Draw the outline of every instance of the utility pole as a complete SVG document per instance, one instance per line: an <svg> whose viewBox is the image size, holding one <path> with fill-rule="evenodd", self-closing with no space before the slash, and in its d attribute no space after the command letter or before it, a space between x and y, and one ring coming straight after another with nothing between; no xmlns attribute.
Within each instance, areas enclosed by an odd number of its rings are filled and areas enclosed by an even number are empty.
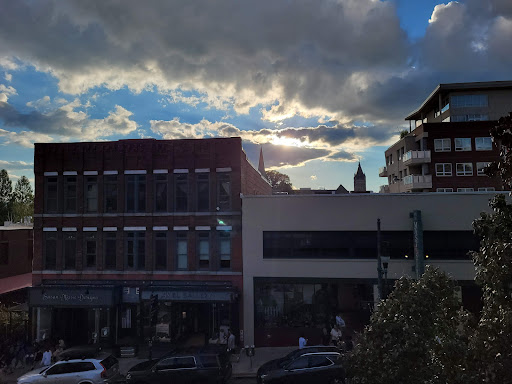
<svg viewBox="0 0 512 384"><path fill-rule="evenodd" d="M383 285L382 283L383 273L381 255L381 227L380 218L378 218L377 221L377 259L378 264L377 268L378 276L378 287L379 299L383 299Z"/></svg>
<svg viewBox="0 0 512 384"><path fill-rule="evenodd" d="M414 270L416 275L416 279L418 279L423 275L425 267L424 253L423 240L423 230L421 212L420 210L415 210L409 214L413 221L413 231L414 253L415 263Z"/></svg>

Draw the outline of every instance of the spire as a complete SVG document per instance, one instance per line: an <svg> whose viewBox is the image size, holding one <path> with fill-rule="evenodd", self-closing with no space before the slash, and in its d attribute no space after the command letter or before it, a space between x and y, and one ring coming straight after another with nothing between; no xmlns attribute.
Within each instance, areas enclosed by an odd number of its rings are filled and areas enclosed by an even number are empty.
<svg viewBox="0 0 512 384"><path fill-rule="evenodd" d="M360 178L365 178L365 175L362 170L360 162L359 162L357 171L355 175L354 174L355 178L362 179Z"/></svg>
<svg viewBox="0 0 512 384"><path fill-rule="evenodd" d="M354 192L357 193L362 193L366 192L366 177L363 171L362 170L360 162L359 162L357 171L354 175Z"/></svg>
<svg viewBox="0 0 512 384"><path fill-rule="evenodd" d="M265 168L263 156L262 147L260 147L260 154L259 159L258 170L263 177L266 178L267 178L266 171L265 173Z"/></svg>

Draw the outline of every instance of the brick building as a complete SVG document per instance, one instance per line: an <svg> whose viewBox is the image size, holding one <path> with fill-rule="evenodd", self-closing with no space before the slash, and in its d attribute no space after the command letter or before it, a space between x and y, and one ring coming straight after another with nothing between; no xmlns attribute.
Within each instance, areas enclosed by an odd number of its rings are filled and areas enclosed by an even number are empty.
<svg viewBox="0 0 512 384"><path fill-rule="evenodd" d="M110 142L35 145L35 202L33 287L29 303L33 312L33 334L36 339L49 336L63 338L70 344L97 342L112 344L140 342L146 337L156 335L161 342L176 341L194 334L209 335L223 325L239 329L242 303L241 195L271 194L271 186L248 161L242 147L240 138L189 140L125 140ZM153 296L159 297L157 301L149 304Z"/></svg>
<svg viewBox="0 0 512 384"><path fill-rule="evenodd" d="M474 83L440 84L415 112L405 118L416 127L385 151L386 166L379 169L379 176L387 178L387 185L381 186L381 192L461 192L502 190L502 186L498 178L489 178L483 172L488 163L498 160L499 150L491 140L490 131L500 117L505 116L512 110L512 82L483 82Z"/></svg>

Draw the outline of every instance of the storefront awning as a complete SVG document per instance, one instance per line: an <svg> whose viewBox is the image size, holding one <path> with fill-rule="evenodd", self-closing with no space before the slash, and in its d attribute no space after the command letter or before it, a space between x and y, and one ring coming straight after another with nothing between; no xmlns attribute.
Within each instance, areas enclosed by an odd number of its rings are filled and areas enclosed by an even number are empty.
<svg viewBox="0 0 512 384"><path fill-rule="evenodd" d="M29 306L43 306L66 307L91 307L112 306L117 303L116 289L112 287L63 286L54 287L43 286L45 287L35 287L30 290L29 301Z"/></svg>
<svg viewBox="0 0 512 384"><path fill-rule="evenodd" d="M22 274L8 277L0 279L0 294L2 294L22 289L29 287L31 287L32 283L32 273L25 273L27 274Z"/></svg>

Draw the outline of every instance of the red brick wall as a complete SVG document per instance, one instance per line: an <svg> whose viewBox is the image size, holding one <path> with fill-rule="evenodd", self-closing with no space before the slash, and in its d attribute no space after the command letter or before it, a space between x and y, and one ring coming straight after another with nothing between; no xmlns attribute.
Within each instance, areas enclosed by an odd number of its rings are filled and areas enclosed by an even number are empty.
<svg viewBox="0 0 512 384"><path fill-rule="evenodd" d="M480 187L493 187L497 190L502 190L502 185L499 178L490 178L486 176L477 176L476 162L490 162L498 160L499 156L499 151L494 144L492 151L475 151L475 137L490 137L489 130L495 125L495 121L482 121L484 122L456 123L430 123L424 124L424 130L428 133L427 146L431 151L431 162L429 170L432 175L432 191L435 191L439 188L453 188L454 192L459 188L474 188L475 192ZM435 152L434 139L451 138L451 152ZM472 147L472 151L455 151L454 138L471 138ZM473 176L456 176L456 163L467 163L473 163ZM452 163L452 176L436 176L435 163Z"/></svg>
<svg viewBox="0 0 512 384"><path fill-rule="evenodd" d="M8 264L4 265L0 265L0 278L3 278L16 275L28 273L32 272L33 244L33 231L31 227L26 229L6 229L0 230L0 244L2 244L2 249L8 249Z"/></svg>

